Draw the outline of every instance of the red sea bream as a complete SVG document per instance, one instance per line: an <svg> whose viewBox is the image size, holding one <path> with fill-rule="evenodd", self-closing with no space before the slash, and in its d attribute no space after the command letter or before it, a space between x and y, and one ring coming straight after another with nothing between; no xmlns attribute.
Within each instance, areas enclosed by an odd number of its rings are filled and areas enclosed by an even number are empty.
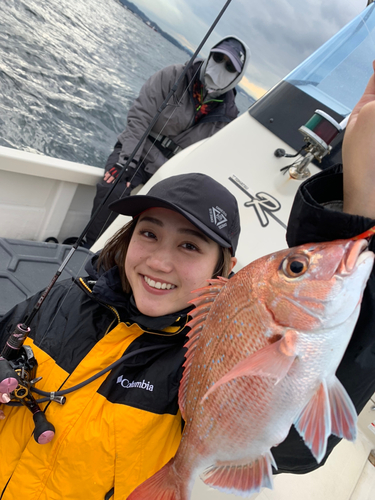
<svg viewBox="0 0 375 500"><path fill-rule="evenodd" d="M193 311L183 379L180 386L179 403L186 424L180 446L174 458L158 472L141 485L129 496L129 500L188 500L196 477L200 474L206 484L225 492L248 496L264 487L272 487L272 465L276 466L270 450L284 440L293 424L318 462L324 457L328 435L333 434L351 440L355 439L357 418L354 406L335 373L351 336L358 317L363 291L373 265L374 253L365 250L366 241L339 240L331 243L309 244L286 250L261 258L244 268L229 280L211 280L210 285L200 291L200 296L192 302L198 307Z"/></svg>

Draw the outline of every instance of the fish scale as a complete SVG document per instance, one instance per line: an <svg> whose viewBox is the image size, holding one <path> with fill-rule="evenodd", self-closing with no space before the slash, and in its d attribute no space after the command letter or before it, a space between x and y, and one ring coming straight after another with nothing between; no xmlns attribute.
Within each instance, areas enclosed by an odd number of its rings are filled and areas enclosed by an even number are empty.
<svg viewBox="0 0 375 500"><path fill-rule="evenodd" d="M199 473L205 483L222 491L247 496L265 487L272 487L272 466L277 467L270 450L284 440L293 424L319 463L324 456L328 437L332 433L350 440L356 437L356 413L353 405L335 373L349 341L358 317L362 294L373 265L374 254L365 250L365 241L340 240L335 242L305 245L266 256L250 264L229 280L221 279L209 280L209 286L197 291L198 297L192 301L197 307L192 313L184 374L180 385L179 402L185 426L180 446L174 458L130 495L129 500L188 500L196 477Z"/></svg>

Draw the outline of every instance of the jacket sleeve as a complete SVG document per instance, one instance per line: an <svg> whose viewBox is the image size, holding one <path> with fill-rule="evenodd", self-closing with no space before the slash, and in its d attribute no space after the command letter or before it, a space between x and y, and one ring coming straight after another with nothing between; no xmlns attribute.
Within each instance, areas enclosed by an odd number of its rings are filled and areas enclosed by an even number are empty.
<svg viewBox="0 0 375 500"><path fill-rule="evenodd" d="M127 117L127 128L120 134L118 138L122 145L122 154L129 156L146 130L156 113L168 94L171 88L183 70L183 65L171 65L157 72L148 79L142 87L138 96L129 110ZM142 146L133 158L138 161L142 152ZM154 147L153 155L163 156L162 153ZM149 160L156 161L156 157Z"/></svg>
<svg viewBox="0 0 375 500"><path fill-rule="evenodd" d="M375 225L375 220L330 209L330 204L343 201L343 183L342 168L339 164L312 177L302 184L296 196L289 220L287 234L287 241L289 246L295 246L310 242L319 242L350 238L363 232ZM360 315L350 342L336 373L337 376L346 389L355 406L358 414L375 391L375 272L373 269L363 296ZM307 473L324 464L330 453L340 440L335 436L331 436L328 441L327 454L321 463L317 464L309 450L304 444L302 439L293 427L286 440L272 451L279 468L278 472ZM375 251L375 244L374 239L370 243L370 250Z"/></svg>

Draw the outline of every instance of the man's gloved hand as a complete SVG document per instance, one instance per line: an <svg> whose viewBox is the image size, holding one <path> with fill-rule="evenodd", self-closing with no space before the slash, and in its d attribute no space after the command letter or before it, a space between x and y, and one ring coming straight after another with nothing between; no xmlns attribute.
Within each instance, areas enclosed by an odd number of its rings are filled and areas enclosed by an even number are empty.
<svg viewBox="0 0 375 500"><path fill-rule="evenodd" d="M104 175L104 181L108 183L112 183L115 182L115 181L122 170L124 166L119 163L117 163L109 169Z"/></svg>
<svg viewBox="0 0 375 500"><path fill-rule="evenodd" d="M108 170L104 175L104 181L108 183L114 183L117 178L120 174L121 172L124 168L124 164L118 162ZM128 186L130 185L129 181L132 176L134 173L136 165L132 162L126 167L124 174L123 172L122 177L127 183L127 187Z"/></svg>

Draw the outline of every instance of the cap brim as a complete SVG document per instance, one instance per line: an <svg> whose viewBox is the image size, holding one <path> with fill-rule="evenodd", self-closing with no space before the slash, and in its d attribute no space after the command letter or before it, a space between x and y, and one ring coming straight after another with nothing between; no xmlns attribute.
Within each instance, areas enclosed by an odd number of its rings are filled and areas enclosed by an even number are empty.
<svg viewBox="0 0 375 500"><path fill-rule="evenodd" d="M233 64L236 70L236 71L241 72L243 67L240 61L236 58L234 54L229 51L225 49L217 48L212 48L210 52L222 53L223 54L228 56Z"/></svg>
<svg viewBox="0 0 375 500"><path fill-rule="evenodd" d="M193 215L173 204L155 197L144 195L136 195L134 196L130 196L116 201L110 204L109 207L112 211L120 214L135 217L139 215L147 209L159 207L169 209L180 213L203 233L221 246L227 248L232 248L230 244L209 228Z"/></svg>

